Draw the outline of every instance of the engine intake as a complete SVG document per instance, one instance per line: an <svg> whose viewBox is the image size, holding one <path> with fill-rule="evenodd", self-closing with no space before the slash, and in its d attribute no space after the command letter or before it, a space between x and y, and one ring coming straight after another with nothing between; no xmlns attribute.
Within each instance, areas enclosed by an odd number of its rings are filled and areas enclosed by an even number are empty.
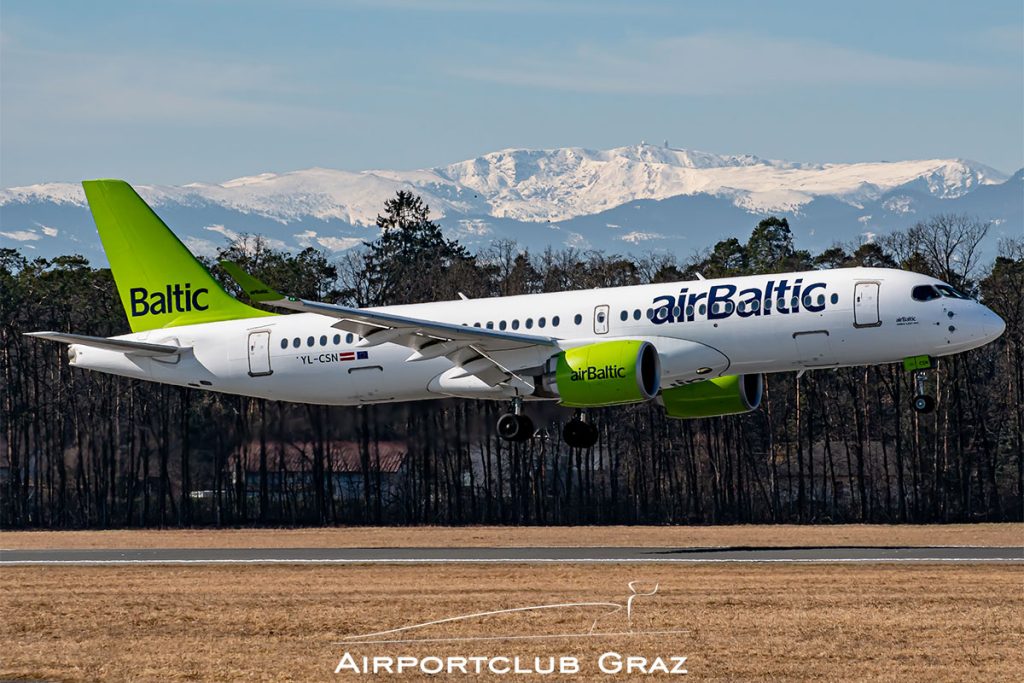
<svg viewBox="0 0 1024 683"><path fill-rule="evenodd" d="M550 395L557 396L561 404L572 407L596 407L641 402L655 398L660 388L660 361L656 347L649 342L637 340L618 340L586 345L566 350L549 360L542 382L543 390Z"/></svg>
<svg viewBox="0 0 1024 683"><path fill-rule="evenodd" d="M674 418L690 419L746 413L759 408L763 393L763 376L758 374L719 377L662 391L659 400L664 405L667 415Z"/></svg>

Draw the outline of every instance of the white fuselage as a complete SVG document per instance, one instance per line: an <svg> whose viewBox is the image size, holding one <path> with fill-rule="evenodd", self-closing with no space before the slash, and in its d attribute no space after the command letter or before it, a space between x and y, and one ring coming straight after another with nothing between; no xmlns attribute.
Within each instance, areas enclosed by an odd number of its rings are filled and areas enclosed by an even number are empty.
<svg viewBox="0 0 1024 683"><path fill-rule="evenodd" d="M562 348L615 339L643 339L655 344L661 358L661 386L667 388L703 377L889 363L917 355L943 356L981 346L1002 334L1003 322L985 306L973 300L946 296L923 302L911 297L912 288L921 284L943 284L931 277L893 269L850 268L471 300L460 300L373 309L428 320L499 329L556 338ZM119 338L192 347L175 362L77 345L69 350L72 366L154 381L285 401L342 405L437 398L448 395L506 398L509 394L463 392L440 386L437 379L454 367L446 357L409 362L410 348L387 343L366 347L355 336L332 327L336 318L304 313L160 329Z"/></svg>

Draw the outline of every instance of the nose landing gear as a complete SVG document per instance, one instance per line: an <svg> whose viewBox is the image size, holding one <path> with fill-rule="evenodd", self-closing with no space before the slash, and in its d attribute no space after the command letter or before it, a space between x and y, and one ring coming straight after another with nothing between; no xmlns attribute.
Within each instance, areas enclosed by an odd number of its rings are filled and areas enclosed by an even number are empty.
<svg viewBox="0 0 1024 683"><path fill-rule="evenodd" d="M927 393L927 382L932 364L931 358L927 356L919 356L904 359L904 369L914 372L915 388L916 393L912 405L914 411L920 414L928 414L934 412L936 405L935 398Z"/></svg>
<svg viewBox="0 0 1024 683"><path fill-rule="evenodd" d="M506 441L515 442L524 442L530 439L535 433L533 421L527 416L522 414L522 399L518 397L512 400L512 412L501 415L497 421L496 427L499 437Z"/></svg>

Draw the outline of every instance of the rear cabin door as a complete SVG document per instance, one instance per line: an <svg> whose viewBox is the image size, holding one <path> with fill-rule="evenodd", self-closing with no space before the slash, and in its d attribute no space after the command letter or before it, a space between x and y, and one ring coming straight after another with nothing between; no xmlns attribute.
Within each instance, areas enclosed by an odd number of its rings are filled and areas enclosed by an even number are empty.
<svg viewBox="0 0 1024 683"><path fill-rule="evenodd" d="M594 312L594 334L607 334L609 330L609 305L600 305L595 307Z"/></svg>
<svg viewBox="0 0 1024 683"><path fill-rule="evenodd" d="M248 342L249 376L262 376L272 374L270 359L270 331L258 331L249 333Z"/></svg>
<svg viewBox="0 0 1024 683"><path fill-rule="evenodd" d="M879 315L879 282L859 282L855 285L854 308L854 327L868 327L879 326L881 323Z"/></svg>

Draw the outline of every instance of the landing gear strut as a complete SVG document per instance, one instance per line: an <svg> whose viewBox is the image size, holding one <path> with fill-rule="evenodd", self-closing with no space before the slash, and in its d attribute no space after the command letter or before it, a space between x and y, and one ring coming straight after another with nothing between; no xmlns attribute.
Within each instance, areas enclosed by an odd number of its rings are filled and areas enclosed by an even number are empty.
<svg viewBox="0 0 1024 683"><path fill-rule="evenodd" d="M905 369L914 373L915 389L915 394L912 405L916 413L923 414L933 413L936 405L935 399L927 393L927 381L929 377L929 371L933 366L932 359L927 356L918 356L905 359L904 364Z"/></svg>
<svg viewBox="0 0 1024 683"><path fill-rule="evenodd" d="M599 438L598 430L591 424L585 421L585 415L580 411L576 411L572 419L566 423L562 433L563 439L569 447L588 449L594 446Z"/></svg>
<svg viewBox="0 0 1024 683"><path fill-rule="evenodd" d="M933 413L936 403L934 397L925 393L927 389L926 385L928 377L928 372L924 370L920 370L915 373L915 382L916 394L913 400L913 409L917 412L923 414Z"/></svg>
<svg viewBox="0 0 1024 683"><path fill-rule="evenodd" d="M535 433L533 421L527 416L522 414L522 398L516 397L512 402L512 412L501 415L497 422L497 433L503 440L511 442L524 442L530 439Z"/></svg>

